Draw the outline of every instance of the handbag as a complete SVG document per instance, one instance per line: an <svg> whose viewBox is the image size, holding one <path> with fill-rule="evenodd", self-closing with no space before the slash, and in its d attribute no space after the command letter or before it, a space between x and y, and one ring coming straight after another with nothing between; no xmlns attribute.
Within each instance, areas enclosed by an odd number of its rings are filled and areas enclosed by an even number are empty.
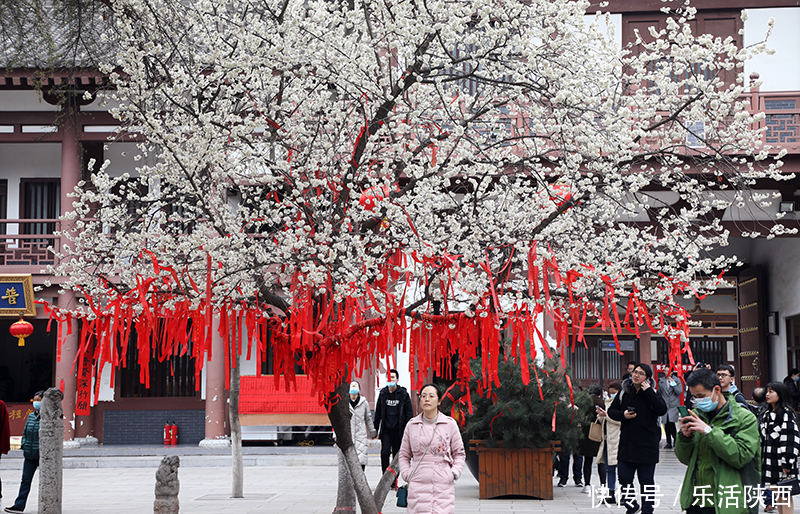
<svg viewBox="0 0 800 514"><path fill-rule="evenodd" d="M396 497L397 495L397 507L407 508L408 494L408 483L404 485L397 488ZM431 440L426 447L420 459L417 463L408 480L410 482L419 466L422 461L427 453L427 452L430 447L435 436L436 429L438 428L438 424L434 428Z"/></svg>
<svg viewBox="0 0 800 514"><path fill-rule="evenodd" d="M603 428L601 423L593 422L590 425L588 437L589 440L595 442L602 442L603 438Z"/></svg>
<svg viewBox="0 0 800 514"><path fill-rule="evenodd" d="M396 502L397 507L407 508L408 504L407 505L408 492L408 484L398 487L396 494L397 498L397 504Z"/></svg>
<svg viewBox="0 0 800 514"><path fill-rule="evenodd" d="M792 496L800 495L800 482L796 475L793 477L787 477L786 480L780 481L777 482L777 486L783 490L788 490Z"/></svg>

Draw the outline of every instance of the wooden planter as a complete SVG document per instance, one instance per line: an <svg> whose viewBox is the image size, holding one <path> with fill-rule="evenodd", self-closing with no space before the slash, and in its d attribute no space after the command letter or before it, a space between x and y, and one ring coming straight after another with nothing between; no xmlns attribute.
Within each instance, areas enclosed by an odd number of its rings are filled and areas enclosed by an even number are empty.
<svg viewBox="0 0 800 514"><path fill-rule="evenodd" d="M555 441L547 448L505 448L501 446L492 448L486 446L485 441L470 440L470 450L477 453L479 473L479 498L488 499L511 495L527 496L547 500L553 500L553 452L559 452L561 442Z"/></svg>

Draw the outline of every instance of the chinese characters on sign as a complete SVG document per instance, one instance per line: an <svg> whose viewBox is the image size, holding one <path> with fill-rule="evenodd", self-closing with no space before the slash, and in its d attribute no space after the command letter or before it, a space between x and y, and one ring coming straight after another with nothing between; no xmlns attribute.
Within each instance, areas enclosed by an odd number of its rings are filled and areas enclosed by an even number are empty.
<svg viewBox="0 0 800 514"><path fill-rule="evenodd" d="M0 298L4 299L8 301L9 305L16 305L16 301L19 295L14 287L6 289L6 294Z"/></svg>
<svg viewBox="0 0 800 514"><path fill-rule="evenodd" d="M744 486L733 485L729 486L720 486L716 495L716 505L725 509L738 509L740 503L744 503L747 508L757 507L765 507L763 492L768 489L762 485L752 486ZM598 508L602 506L623 508L625 500L631 500L635 498L635 491L633 487L623 488L616 505L607 503L610 498L610 490L604 485L597 487L592 487L590 499L593 508ZM693 505L701 505L705 507L715 507L714 495L711 486L694 486ZM657 509L664 494L659 492L660 485L645 486L640 496L641 500L652 502ZM773 506L788 506L791 490L790 486L779 486L774 489ZM679 505L680 490L678 491L672 506Z"/></svg>
<svg viewBox="0 0 800 514"><path fill-rule="evenodd" d="M7 412L9 412L9 420L22 419L26 419L29 414L33 412L32 408L28 408L23 414L23 409L11 409Z"/></svg>
<svg viewBox="0 0 800 514"><path fill-rule="evenodd" d="M85 352L79 363L77 381L77 398L75 412L75 416L86 416L90 414L92 374L92 357L90 352Z"/></svg>

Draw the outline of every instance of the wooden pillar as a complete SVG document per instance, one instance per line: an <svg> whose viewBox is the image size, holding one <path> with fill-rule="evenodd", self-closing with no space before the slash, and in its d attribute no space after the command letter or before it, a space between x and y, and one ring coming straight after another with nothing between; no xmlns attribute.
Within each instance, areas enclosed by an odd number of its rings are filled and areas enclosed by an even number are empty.
<svg viewBox="0 0 800 514"><path fill-rule="evenodd" d="M641 332L639 342L639 362L647 364L653 367L651 347L651 332ZM654 371L654 378L656 375Z"/></svg>
<svg viewBox="0 0 800 514"><path fill-rule="evenodd" d="M228 422L226 414L227 393L225 385L225 368L224 345L223 340L218 331L219 320L215 320L212 338L212 358L207 361L206 366L205 429L205 437L200 443L200 447L226 447L230 445L230 440L226 438L228 431Z"/></svg>
<svg viewBox="0 0 800 514"><path fill-rule="evenodd" d="M73 363L77 354L78 344L79 322L72 321L72 334L68 335L67 325L64 326L60 360L56 364L56 378L54 386L62 390L64 394L62 405L64 420L64 441L73 441L75 436L75 412L77 376L73 371ZM61 154L61 190L60 207L62 215L70 211L73 199L67 195L72 192L81 179L81 146L77 136L77 129L75 123L76 116L71 116L69 112L65 115L65 122L61 129L62 133ZM76 305L74 293L67 291L58 297L57 306L62 309L74 309ZM61 236L61 247L68 243L67 237ZM61 226L62 230L69 230L68 226Z"/></svg>

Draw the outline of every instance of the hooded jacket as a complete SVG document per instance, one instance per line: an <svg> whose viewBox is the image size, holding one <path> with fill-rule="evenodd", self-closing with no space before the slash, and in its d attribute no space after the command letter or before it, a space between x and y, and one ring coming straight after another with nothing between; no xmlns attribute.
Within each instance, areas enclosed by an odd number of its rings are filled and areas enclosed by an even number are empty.
<svg viewBox="0 0 800 514"><path fill-rule="evenodd" d="M384 432L387 427L387 409L398 409L397 413L399 424L399 434L403 434L406 426L413 414L410 397L407 391L404 387L397 385L395 392L390 392L388 386L381 389L377 400L375 406L374 427L378 430L379 436L383 437ZM398 402L396 406L392 406L386 405L388 401Z"/></svg>
<svg viewBox="0 0 800 514"><path fill-rule="evenodd" d="M637 391L631 379L623 381L621 394L617 395L608 410L609 418L621 422L620 439L620 444L618 452L618 461L651 464L659 462L659 442L661 438L661 428L659 422L659 417L667 413L667 407L662 397L656 392L652 378L648 378L651 387L646 390ZM623 414L629 407L633 407L637 417L626 419Z"/></svg>
<svg viewBox="0 0 800 514"><path fill-rule="evenodd" d="M367 465L368 443L368 436L374 438L377 434L372 423L368 401L363 396L359 396L358 402L355 407L350 403L350 412L351 416L350 420L351 434L361 465Z"/></svg>
<svg viewBox="0 0 800 514"><path fill-rule="evenodd" d="M759 502L746 498L745 488L753 492L761 480L759 435L757 418L747 409L743 409L729 399L712 420L708 414L698 410L693 411L713 429L708 435L695 432L690 438L679 434L675 446L675 453L679 461L687 466L680 494L681 509L684 510L691 506L695 500L694 490L695 476L698 471L698 460L702 462L703 467L709 470L708 476L713 476L713 485L708 493L713 495L716 514L758 514ZM738 496L737 501L727 501L731 494ZM726 491L720 499L720 491Z"/></svg>

